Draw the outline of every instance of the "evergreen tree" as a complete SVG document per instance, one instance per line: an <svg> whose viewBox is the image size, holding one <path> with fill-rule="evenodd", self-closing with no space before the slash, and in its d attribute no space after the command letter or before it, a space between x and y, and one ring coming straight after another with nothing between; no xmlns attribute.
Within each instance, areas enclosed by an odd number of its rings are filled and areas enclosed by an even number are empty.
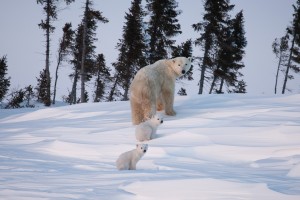
<svg viewBox="0 0 300 200"><path fill-rule="evenodd" d="M7 60L6 56L3 56L0 60L0 102L1 102L7 93L10 86L10 77L7 77L7 72L8 68L7 64Z"/></svg>
<svg viewBox="0 0 300 200"><path fill-rule="evenodd" d="M187 95L186 90L187 89L181 88L178 92L177 94L181 96L186 96Z"/></svg>
<svg viewBox="0 0 300 200"><path fill-rule="evenodd" d="M19 89L19 90L14 91L9 94L8 104L5 107L5 109L12 109L25 107L22 104L24 100L25 95L25 91L24 93L23 89Z"/></svg>
<svg viewBox="0 0 300 200"><path fill-rule="evenodd" d="M89 80L88 74L90 69L86 69L86 62L93 61L91 60L96 57L94 52L95 46L93 46L91 42L96 41L95 34L96 36L95 32L97 28L97 22L107 23L109 21L104 17L103 17L101 12L100 11L96 11L91 8L92 4L92 1L88 0L86 0L84 15L84 17L82 23L83 27L82 38L82 42L81 63L81 68L80 72L81 78L81 103L87 102L86 95L87 93L85 89L85 82ZM93 65L90 70L93 72Z"/></svg>
<svg viewBox="0 0 300 200"><path fill-rule="evenodd" d="M33 102L35 95L33 89L31 85L30 85L24 88L24 101L26 102L25 107L29 107L31 108L35 107L33 103Z"/></svg>
<svg viewBox="0 0 300 200"><path fill-rule="evenodd" d="M122 38L117 45L117 48L120 52L118 57L117 62L113 63L114 68L115 66L116 73L115 84L118 84L124 91L123 95L122 100L128 100L128 93L130 84L134 76L138 70L142 67L146 66L145 52L146 48L143 32L143 18L145 14L142 9L141 4L141 0L133 0L131 4L131 8L129 9L129 13L125 13L125 19L126 21L123 27L123 33ZM116 90L117 85L111 89Z"/></svg>
<svg viewBox="0 0 300 200"><path fill-rule="evenodd" d="M233 91L235 93L246 93L246 86L247 86L245 82L243 81L245 80L240 80L242 81L239 81L237 85Z"/></svg>
<svg viewBox="0 0 300 200"><path fill-rule="evenodd" d="M288 56L289 56L288 53L289 46L288 41L288 35L284 36L279 39L276 38L272 45L273 52L276 56L278 58L278 62L275 81L275 86L274 91L276 95L277 92L277 88L279 73L280 70L282 70L282 68L287 66Z"/></svg>
<svg viewBox="0 0 300 200"><path fill-rule="evenodd" d="M43 103L45 102L48 97L47 94L48 86L47 88L48 84L46 72L46 69L44 69L40 72L40 76L41 77L37 78L37 83L38 83L36 87L35 87L37 99L38 102Z"/></svg>
<svg viewBox="0 0 300 200"><path fill-rule="evenodd" d="M95 32L97 28L97 22L107 23L109 21L104 17L103 17L101 12L92 9L92 1L87 0L85 6L84 17L82 21L78 26L75 37L75 42L73 54L73 58L70 62L73 64L73 68L74 72L70 76L73 80L72 90L69 95L71 104L77 104L77 82L81 76L81 93L80 102L87 102L87 92L85 89L85 83L90 80L96 71L95 58L96 60L95 47L94 42L97 41L96 34Z"/></svg>
<svg viewBox="0 0 300 200"><path fill-rule="evenodd" d="M300 64L300 0L297 0L296 5L293 5L294 10L293 19L291 27L288 27L287 30L288 37L290 41L291 45L287 66L285 73L284 81L282 90L282 94L284 94L286 89L287 81L289 79L293 79L293 75L290 74L290 70L296 73L298 73L300 70L297 64Z"/></svg>
<svg viewBox="0 0 300 200"><path fill-rule="evenodd" d="M109 82L111 82L110 73L110 69L107 67L105 63L105 59L103 54L98 54L96 61L96 66L97 68L95 86L94 98L94 102L99 102L105 99L105 95L108 85Z"/></svg>
<svg viewBox="0 0 300 200"><path fill-rule="evenodd" d="M234 5L230 5L230 0L204 0L204 7L205 13L203 17L203 21L192 25L195 31L200 32L200 37L196 39L195 44L197 46L201 46L204 52L203 58L202 59L200 80L199 83L199 89L198 94L203 94L204 85L207 69L213 70L214 67L217 68L215 59L216 59L218 52L219 43L221 42L221 35L227 26L227 24L229 17L229 12L233 9Z"/></svg>
<svg viewBox="0 0 300 200"><path fill-rule="evenodd" d="M55 75L55 80L54 84L53 97L52 103L55 104L56 95L56 91L58 76L58 70L61 64L61 62L63 62L70 53L71 55L71 53L73 49L73 37L75 32L72 30L72 26L71 23L66 23L64 27L63 28L63 36L60 41L58 52L58 58Z"/></svg>
<svg viewBox="0 0 300 200"><path fill-rule="evenodd" d="M244 20L243 13L244 12L240 11L233 20L228 20L228 26L223 28L223 34L220 35L221 37L219 44L219 49L216 62L218 67L217 71L214 75L214 79L211 87L210 94L215 83L213 82L217 79L220 79L220 86L216 93L223 93L223 87L225 82L228 87L236 87L238 83L238 77L242 77L243 75L239 70L243 68L244 64L242 60L245 53L244 48L246 47L247 43L245 36L244 25Z"/></svg>
<svg viewBox="0 0 300 200"><path fill-rule="evenodd" d="M169 57L168 52L174 44L176 40L172 40L173 37L181 33L181 27L178 21L177 16L182 12L177 10L178 4L175 0L146 0L147 3L146 7L150 14L150 20L148 26L147 32L149 39L148 59L150 64L151 64L161 59L165 59Z"/></svg>
<svg viewBox="0 0 300 200"><path fill-rule="evenodd" d="M46 87L46 95L43 102L46 106L50 106L51 104L51 91L50 86L51 88L50 67L50 58L49 60L50 54L50 34L54 32L55 28L52 24L53 21L57 19L57 4L60 0L37 0L37 4L40 4L44 6L43 8L44 12L46 15L46 19L41 21L41 23L37 25L47 33L45 33L46 39L46 54L45 52L46 57L45 61L45 65ZM63 1L67 3L65 4L71 4L69 3L74 2L74 0L65 0Z"/></svg>

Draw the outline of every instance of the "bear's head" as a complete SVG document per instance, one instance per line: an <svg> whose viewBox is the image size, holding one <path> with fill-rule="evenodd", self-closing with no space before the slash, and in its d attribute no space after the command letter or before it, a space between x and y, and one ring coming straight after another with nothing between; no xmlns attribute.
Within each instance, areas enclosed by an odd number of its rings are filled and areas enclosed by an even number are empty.
<svg viewBox="0 0 300 200"><path fill-rule="evenodd" d="M150 120L150 123L155 126L158 126L163 123L163 118L161 116L157 115L153 116Z"/></svg>
<svg viewBox="0 0 300 200"><path fill-rule="evenodd" d="M171 59L171 61L172 64L171 65L177 76L178 77L182 76L183 75L188 72L191 67L193 59L192 58L192 57L187 58L185 57L178 57Z"/></svg>
<svg viewBox="0 0 300 200"><path fill-rule="evenodd" d="M136 144L136 148L139 153L144 154L147 152L148 148L148 144Z"/></svg>

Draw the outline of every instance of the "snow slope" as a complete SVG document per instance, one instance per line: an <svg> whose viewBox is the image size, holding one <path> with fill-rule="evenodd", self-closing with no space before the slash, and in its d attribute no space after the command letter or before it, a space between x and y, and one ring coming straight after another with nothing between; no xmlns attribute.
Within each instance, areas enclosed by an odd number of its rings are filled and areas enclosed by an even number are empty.
<svg viewBox="0 0 300 200"><path fill-rule="evenodd" d="M129 102L92 103L52 108L38 109L0 110L0 199L23 200L49 199L60 200L68 199L147 200L153 199L188 200L196 199L219 200L251 199L262 200L300 200L300 95L282 96L211 95L176 97L175 101L176 117L165 117L164 124L158 128L159 138L149 141L149 150L139 163L136 171L116 171L115 161L120 154L135 147L134 126L131 125Z"/></svg>

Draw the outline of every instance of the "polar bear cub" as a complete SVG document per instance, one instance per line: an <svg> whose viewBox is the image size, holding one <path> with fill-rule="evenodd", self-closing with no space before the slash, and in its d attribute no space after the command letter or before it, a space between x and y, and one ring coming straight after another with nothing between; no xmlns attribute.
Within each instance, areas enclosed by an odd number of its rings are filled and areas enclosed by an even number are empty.
<svg viewBox="0 0 300 200"><path fill-rule="evenodd" d="M153 139L156 137L156 132L159 125L163 123L163 118L157 115L155 115L155 116L144 122L143 122L136 126L135 133L136 139L141 142Z"/></svg>
<svg viewBox="0 0 300 200"><path fill-rule="evenodd" d="M148 149L148 144L137 144L136 147L137 148L132 150L121 154L117 160L116 162L116 166L118 170L136 170L136 164L147 151Z"/></svg>

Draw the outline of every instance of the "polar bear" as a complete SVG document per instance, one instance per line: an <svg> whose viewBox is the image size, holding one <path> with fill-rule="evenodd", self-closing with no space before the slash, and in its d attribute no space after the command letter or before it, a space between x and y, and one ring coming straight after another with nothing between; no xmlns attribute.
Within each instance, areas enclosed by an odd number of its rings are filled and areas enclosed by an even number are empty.
<svg viewBox="0 0 300 200"><path fill-rule="evenodd" d="M136 125L154 116L157 110L165 110L165 114L172 116L177 115L173 108L175 84L176 78L182 76L189 70L191 66L192 58L180 57L175 58L171 59L160 60L154 63L144 67L138 71L133 80L130 86L130 98L132 117L132 123Z"/></svg>
<svg viewBox="0 0 300 200"><path fill-rule="evenodd" d="M135 131L136 139L141 142L146 141L152 139L154 139L156 136L156 132L159 125L163 123L163 120L161 116L155 115L155 116L148 120L137 125Z"/></svg>
<svg viewBox="0 0 300 200"><path fill-rule="evenodd" d="M136 147L137 148L132 150L121 154L117 160L116 162L116 166L118 170L136 170L136 164L147 151L148 149L148 144L137 144Z"/></svg>

